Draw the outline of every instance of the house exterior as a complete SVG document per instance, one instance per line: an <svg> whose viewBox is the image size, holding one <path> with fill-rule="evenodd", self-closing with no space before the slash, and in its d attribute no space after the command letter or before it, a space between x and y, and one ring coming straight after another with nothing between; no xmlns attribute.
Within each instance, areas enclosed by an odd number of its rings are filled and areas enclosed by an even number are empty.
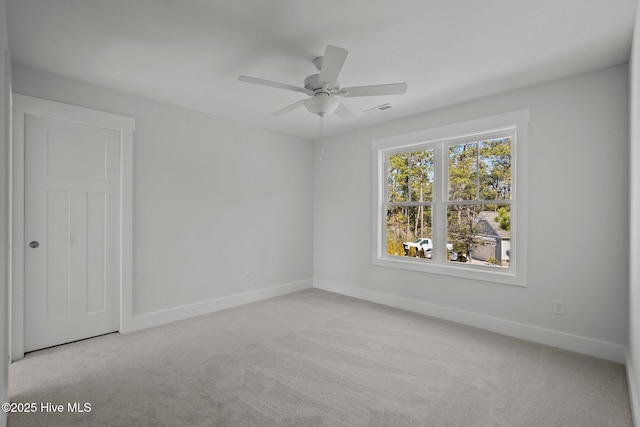
<svg viewBox="0 0 640 427"><path fill-rule="evenodd" d="M476 218L477 222L475 240L476 244L471 251L471 258L482 261L488 261L494 257L497 265L508 265L509 261L510 241L510 230L504 230L496 220L498 213L494 211L481 211Z"/></svg>

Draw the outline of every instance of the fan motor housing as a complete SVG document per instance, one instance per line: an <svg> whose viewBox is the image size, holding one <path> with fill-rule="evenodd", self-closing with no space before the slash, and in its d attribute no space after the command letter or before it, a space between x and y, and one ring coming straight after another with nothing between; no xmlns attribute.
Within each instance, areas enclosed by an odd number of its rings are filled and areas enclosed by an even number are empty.
<svg viewBox="0 0 640 427"><path fill-rule="evenodd" d="M319 80L319 74L314 74L307 77L304 81L304 86L305 88L313 91L318 91L316 90L322 89L322 84ZM336 81L336 87L332 88L327 88L328 91L335 90L338 86L337 82Z"/></svg>

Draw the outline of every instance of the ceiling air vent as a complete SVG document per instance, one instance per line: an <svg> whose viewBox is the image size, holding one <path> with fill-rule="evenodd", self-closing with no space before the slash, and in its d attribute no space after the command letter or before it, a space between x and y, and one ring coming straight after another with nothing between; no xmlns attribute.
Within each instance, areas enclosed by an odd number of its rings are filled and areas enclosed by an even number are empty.
<svg viewBox="0 0 640 427"><path fill-rule="evenodd" d="M387 103L380 105L363 111L366 113L369 114L377 113L378 112L387 110L392 108L392 105L388 103Z"/></svg>

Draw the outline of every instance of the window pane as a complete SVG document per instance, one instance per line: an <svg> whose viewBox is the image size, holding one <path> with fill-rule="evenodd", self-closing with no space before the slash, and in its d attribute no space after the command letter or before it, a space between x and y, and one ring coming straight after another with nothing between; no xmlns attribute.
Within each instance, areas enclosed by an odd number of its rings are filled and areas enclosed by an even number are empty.
<svg viewBox="0 0 640 427"><path fill-rule="evenodd" d="M479 198L482 200L509 200L511 197L511 137L507 137L479 142Z"/></svg>
<svg viewBox="0 0 640 427"><path fill-rule="evenodd" d="M409 174L408 161L409 153L398 153L389 156L387 161L388 165L388 195L387 200L390 202L405 202L409 201L409 191L408 180Z"/></svg>
<svg viewBox="0 0 640 427"><path fill-rule="evenodd" d="M427 201L433 201L434 162L434 149L413 152L409 154L409 172L410 194L410 201L418 202Z"/></svg>
<svg viewBox="0 0 640 427"><path fill-rule="evenodd" d="M473 204L469 205L449 205L447 215L447 230L449 255L447 259L453 262L465 262L492 267L509 267L510 255L510 205L504 204L488 205Z"/></svg>
<svg viewBox="0 0 640 427"><path fill-rule="evenodd" d="M387 198L388 202L406 202L411 201L415 202L432 200L434 173L434 149L413 152L393 154L388 157Z"/></svg>
<svg viewBox="0 0 640 427"><path fill-rule="evenodd" d="M386 236L387 246L387 254L397 256L401 256L418 257L427 259L431 259L431 251L433 246L432 237L432 211L431 206L413 206L409 207L387 207L387 214Z"/></svg>
<svg viewBox="0 0 640 427"><path fill-rule="evenodd" d="M448 190L449 200L458 201L477 200L478 178L477 164L478 162L478 142L451 145L448 150Z"/></svg>

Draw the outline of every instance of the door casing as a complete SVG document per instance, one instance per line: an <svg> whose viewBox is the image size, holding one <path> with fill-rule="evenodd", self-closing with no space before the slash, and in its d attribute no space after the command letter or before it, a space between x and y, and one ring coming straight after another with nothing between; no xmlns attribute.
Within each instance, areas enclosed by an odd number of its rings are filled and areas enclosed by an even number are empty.
<svg viewBox="0 0 640 427"><path fill-rule="evenodd" d="M10 217L11 235L10 244L11 268L10 274L11 292L10 302L11 306L11 340L11 359L16 360L24 357L24 253L26 244L25 239L24 207L25 185L24 179L25 167L25 152L24 127L25 115L33 115L109 129L120 133L120 211L118 212L120 225L119 235L120 255L118 260L119 312L119 332L124 333L132 330L133 307L132 299L132 201L133 145L133 133L135 129L135 119L129 117L13 93L11 163L11 213Z"/></svg>

